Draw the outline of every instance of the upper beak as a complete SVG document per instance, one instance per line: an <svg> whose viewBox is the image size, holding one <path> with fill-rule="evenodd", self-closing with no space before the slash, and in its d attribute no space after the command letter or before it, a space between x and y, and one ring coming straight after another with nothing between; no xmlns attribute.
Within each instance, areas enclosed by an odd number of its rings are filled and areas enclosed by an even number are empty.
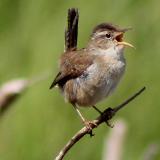
<svg viewBox="0 0 160 160"><path fill-rule="evenodd" d="M117 41L117 45L122 45L130 47L135 49L135 47L131 44L127 42L123 41L123 36L124 32L117 32L115 35L115 40Z"/></svg>

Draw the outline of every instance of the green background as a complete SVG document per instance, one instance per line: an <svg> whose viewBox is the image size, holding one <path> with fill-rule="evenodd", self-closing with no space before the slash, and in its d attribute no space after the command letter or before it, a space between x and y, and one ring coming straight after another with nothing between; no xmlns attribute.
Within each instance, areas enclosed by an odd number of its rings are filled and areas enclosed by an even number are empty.
<svg viewBox="0 0 160 160"><path fill-rule="evenodd" d="M0 0L0 85L11 79L24 77L29 78L33 77L47 71L51 74L48 79L31 87L10 108L0 119L0 160L51 160L74 133L82 127L78 117L70 104L65 103L62 97L57 89L50 90L48 89L52 81L58 70L58 59L64 48L64 31L66 24L67 9L71 7L75 7L79 8L80 13L78 46L81 48L85 46L89 38L92 28L96 25L102 22L110 22L125 27L132 26L134 29L126 34L126 40L135 46L136 50L127 48L125 54L127 61L127 68L126 73L115 93L106 100L97 105L102 110L107 106L115 106L131 95L143 86L147 88L144 94L128 105L128 107L119 112L112 122L121 117L126 121L128 127L124 147L123 160L140 160L148 145L153 144L160 145L160 82L160 39L160 13L159 8L160 4L159 0L125 0L121 1L117 0L94 0L90 1L58 0ZM102 159L102 153L105 136L111 129L103 125L93 132L97 135L91 139L87 136L82 139L79 143L75 145L66 157L66 159L73 160L79 160L88 159L97 160ZM85 116L89 119L95 118L97 114L93 109L81 109ZM160 159L160 150L154 159Z"/></svg>

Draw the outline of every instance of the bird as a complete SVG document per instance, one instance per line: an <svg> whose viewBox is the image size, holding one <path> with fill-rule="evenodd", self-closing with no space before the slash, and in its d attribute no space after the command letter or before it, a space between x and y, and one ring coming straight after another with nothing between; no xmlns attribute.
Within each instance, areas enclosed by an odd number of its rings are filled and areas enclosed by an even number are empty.
<svg viewBox="0 0 160 160"><path fill-rule="evenodd" d="M96 25L93 29L88 42L85 48L77 49L78 25L78 21L79 15L78 9L72 8L68 10L68 27L65 32L65 50L62 54L60 58L59 71L52 83L50 89L56 86L59 88L65 100L71 104L76 110L81 119L85 126L89 128L91 123L93 124L94 122L86 120L78 108L83 107L92 107L101 113L101 112L96 106L96 104L111 95L119 83L121 79L124 74L126 66L126 61L124 55L124 48L129 47L135 48L133 45L124 41L123 40L124 34L131 28L120 28L119 26L106 22Z"/></svg>

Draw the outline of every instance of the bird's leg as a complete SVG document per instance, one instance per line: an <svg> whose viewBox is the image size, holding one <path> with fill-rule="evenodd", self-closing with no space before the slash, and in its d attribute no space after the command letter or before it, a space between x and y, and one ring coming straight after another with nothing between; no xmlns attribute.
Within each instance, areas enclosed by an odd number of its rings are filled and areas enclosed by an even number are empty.
<svg viewBox="0 0 160 160"><path fill-rule="evenodd" d="M83 123L86 121L82 114L81 113L78 108L74 103L73 106L81 119Z"/></svg>
<svg viewBox="0 0 160 160"><path fill-rule="evenodd" d="M92 105L92 106L95 110L101 114L104 113L96 107L97 106Z"/></svg>
<svg viewBox="0 0 160 160"><path fill-rule="evenodd" d="M100 116L101 115L104 113L95 106L93 104L92 106L99 114L100 112ZM112 128L115 126L113 125L107 120L105 122L107 125L108 126Z"/></svg>
<svg viewBox="0 0 160 160"><path fill-rule="evenodd" d="M92 128L91 125L97 126L97 124L93 121L89 121L85 119L81 113L76 105L77 104L72 104L79 116L84 124L90 131L89 132L90 136L93 136L92 132Z"/></svg>

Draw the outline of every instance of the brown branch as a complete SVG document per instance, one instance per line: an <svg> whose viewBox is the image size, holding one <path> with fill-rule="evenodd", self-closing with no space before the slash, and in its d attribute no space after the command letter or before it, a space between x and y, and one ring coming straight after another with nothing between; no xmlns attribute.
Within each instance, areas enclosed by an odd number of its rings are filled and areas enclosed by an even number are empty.
<svg viewBox="0 0 160 160"><path fill-rule="evenodd" d="M114 108L108 108L103 111L101 115L94 120L92 121L97 125L95 125L92 123L90 123L90 128L88 127L84 127L75 134L68 142L64 147L58 154L55 159L56 160L62 160L66 154L72 147L75 144L85 135L88 134L93 135L91 134L93 129L97 127L104 122L109 121L116 113L130 102L133 100L145 90L145 87L142 88L142 89L137 92L132 96L125 101L121 104L117 106Z"/></svg>

